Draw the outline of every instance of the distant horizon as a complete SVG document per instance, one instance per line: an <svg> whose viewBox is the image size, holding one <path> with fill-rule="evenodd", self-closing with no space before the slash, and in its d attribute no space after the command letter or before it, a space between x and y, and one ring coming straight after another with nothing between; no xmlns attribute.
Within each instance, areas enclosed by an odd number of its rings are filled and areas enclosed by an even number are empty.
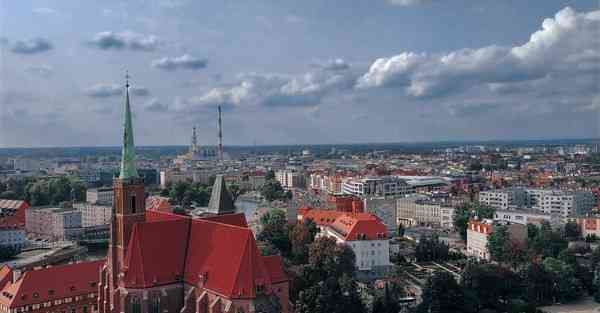
<svg viewBox="0 0 600 313"><path fill-rule="evenodd" d="M341 146L364 145L419 145L438 144L442 145L461 144L492 144L496 143L501 144L536 142L544 143L545 142L577 142L573 144L584 143L592 143L597 140L600 144L600 138L564 138L544 139L535 138L531 139L500 139L478 140L451 140L429 141L408 141L386 142L363 142L341 143L322 143L282 144L268 144L246 145L230 145L224 144L224 148L230 147L235 148L270 147L282 147L293 146L297 147L308 146ZM101 149L106 148L110 149L122 147L119 145L100 145L98 146L48 146L26 147L0 147L0 150L35 149L78 149L97 148ZM136 149L147 148L178 148L189 147L189 145L181 144L175 144L171 145L136 145ZM202 147L216 147L216 145L199 145Z"/></svg>

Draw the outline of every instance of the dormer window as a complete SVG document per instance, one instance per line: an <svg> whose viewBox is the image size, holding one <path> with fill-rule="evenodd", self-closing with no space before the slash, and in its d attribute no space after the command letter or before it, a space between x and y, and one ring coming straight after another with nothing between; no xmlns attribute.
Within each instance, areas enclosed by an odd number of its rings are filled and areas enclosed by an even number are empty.
<svg viewBox="0 0 600 313"><path fill-rule="evenodd" d="M38 298L39 296L40 295L36 292L33 293L33 298Z"/></svg>

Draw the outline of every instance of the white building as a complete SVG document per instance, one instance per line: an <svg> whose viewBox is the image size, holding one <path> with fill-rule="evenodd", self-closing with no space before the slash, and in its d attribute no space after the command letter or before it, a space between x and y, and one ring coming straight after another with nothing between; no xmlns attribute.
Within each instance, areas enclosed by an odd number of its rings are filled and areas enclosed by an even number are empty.
<svg viewBox="0 0 600 313"><path fill-rule="evenodd" d="M479 202L493 207L497 209L506 210L513 206L518 207L522 207L527 204L528 194L524 189L516 188L512 188L508 189L501 189L497 190L483 191L479 193Z"/></svg>
<svg viewBox="0 0 600 313"><path fill-rule="evenodd" d="M479 221L473 220L468 223L467 232L467 254L481 260L490 260L491 256L487 247L489 235L494 231L494 225L492 220L487 220ZM519 244L524 244L527 238L527 229L525 225L517 224L509 224L507 227L512 241Z"/></svg>
<svg viewBox="0 0 600 313"><path fill-rule="evenodd" d="M595 204L595 197L592 192L584 191L573 191L546 189L535 189L512 188L489 191L484 191L479 194L479 202L495 207L500 210L505 210L525 208L530 208L548 214L565 217L580 216L589 213Z"/></svg>
<svg viewBox="0 0 600 313"><path fill-rule="evenodd" d="M356 266L359 271L371 271L390 266L390 250L389 239L387 235L387 229L383 223L375 216L367 213L349 214L343 212L323 210L299 210L299 222L301 222L306 218L312 219L316 223L320 230L316 237L326 236L335 239L338 243L348 245L353 251L356 257Z"/></svg>
<svg viewBox="0 0 600 313"><path fill-rule="evenodd" d="M26 231L37 236L46 237L56 240L68 240L78 237L82 232L82 214L78 209L72 208L31 208L26 211Z"/></svg>
<svg viewBox="0 0 600 313"><path fill-rule="evenodd" d="M345 194L349 194L361 197L392 197L405 196L414 193L414 188L408 184L405 180L391 176L382 176L380 177L371 177L359 179L354 178L346 179L342 185L342 192Z"/></svg>
<svg viewBox="0 0 600 313"><path fill-rule="evenodd" d="M302 172L291 170L285 169L287 170L280 170L276 171L275 175L276 179L281 185L284 189L299 188L306 188L306 180L305 176Z"/></svg>
<svg viewBox="0 0 600 313"><path fill-rule="evenodd" d="M433 200L427 197L419 196L405 198L396 200L397 218L398 224L402 224L405 226L432 226L445 228L449 229L453 228L453 220L455 209L445 203Z"/></svg>
<svg viewBox="0 0 600 313"><path fill-rule="evenodd" d="M86 201L91 204L99 204L112 205L113 199L113 187L106 187L104 188L100 188L88 189L86 193Z"/></svg>
<svg viewBox="0 0 600 313"><path fill-rule="evenodd" d="M552 216L538 211L529 209L530 210L496 210L494 217L494 221L512 223L526 225L530 223L533 224L539 224L545 221L552 224L560 222Z"/></svg>
<svg viewBox="0 0 600 313"><path fill-rule="evenodd" d="M112 216L112 206L102 205L95 205L88 203L75 203L74 207L81 212L81 226L86 227L108 225Z"/></svg>

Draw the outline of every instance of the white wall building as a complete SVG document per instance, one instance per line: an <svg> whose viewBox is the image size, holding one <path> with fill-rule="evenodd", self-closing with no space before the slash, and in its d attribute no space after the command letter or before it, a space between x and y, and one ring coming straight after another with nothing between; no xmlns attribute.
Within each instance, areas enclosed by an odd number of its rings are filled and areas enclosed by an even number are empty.
<svg viewBox="0 0 600 313"><path fill-rule="evenodd" d="M359 271L369 271L390 266L390 250L389 239L387 235L387 229L383 223L375 216L367 213L349 214L342 212L323 210L310 210L300 212L299 221L303 221L304 218L310 218L317 224L320 230L316 237L326 236L335 239L338 243L348 245L353 251L356 257L356 266Z"/></svg>
<svg viewBox="0 0 600 313"><path fill-rule="evenodd" d="M372 177L359 179L353 178L345 180L342 185L342 192L345 194L349 194L361 197L392 197L405 196L414 193L414 188L408 184L407 184L405 180L391 176L383 176L379 177Z"/></svg>
<svg viewBox="0 0 600 313"><path fill-rule="evenodd" d="M108 225L112 216L112 206L102 205L95 205L88 203L77 203L73 206L81 212L81 226L86 227Z"/></svg>
<svg viewBox="0 0 600 313"><path fill-rule="evenodd" d="M88 189L86 193L86 201L91 204L99 204L112 205L113 199L113 187L107 187L105 188L100 188Z"/></svg>
<svg viewBox="0 0 600 313"><path fill-rule="evenodd" d="M281 185L284 189L299 188L306 188L306 179L304 173L297 171L293 170L289 170L280 170L276 171L275 175L276 179Z"/></svg>
<svg viewBox="0 0 600 313"><path fill-rule="evenodd" d="M80 210L72 208L31 208L26 211L26 231L37 236L46 237L58 240L69 240L78 236L82 231L82 216Z"/></svg>
<svg viewBox="0 0 600 313"><path fill-rule="evenodd" d="M427 197L416 196L396 200L397 218L398 223L407 226L415 226L419 225L440 227L449 229L453 227L453 220L455 209L447 204L435 201Z"/></svg>

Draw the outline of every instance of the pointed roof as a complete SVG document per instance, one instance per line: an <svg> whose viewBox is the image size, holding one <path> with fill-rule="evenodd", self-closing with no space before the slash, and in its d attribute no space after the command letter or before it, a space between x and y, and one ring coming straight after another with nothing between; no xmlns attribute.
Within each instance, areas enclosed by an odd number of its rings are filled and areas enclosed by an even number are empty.
<svg viewBox="0 0 600 313"><path fill-rule="evenodd" d="M132 122L132 116L130 107L129 94L129 84L127 79L126 88L126 92L124 110L124 132L123 139L122 156L120 174L119 178L122 179L137 178L138 176L135 163L135 153L134 138Z"/></svg>
<svg viewBox="0 0 600 313"><path fill-rule="evenodd" d="M226 186L225 181L222 175L217 175L213 186L211 196L208 207L207 213L218 214L235 213L235 207L233 199L231 195Z"/></svg>

